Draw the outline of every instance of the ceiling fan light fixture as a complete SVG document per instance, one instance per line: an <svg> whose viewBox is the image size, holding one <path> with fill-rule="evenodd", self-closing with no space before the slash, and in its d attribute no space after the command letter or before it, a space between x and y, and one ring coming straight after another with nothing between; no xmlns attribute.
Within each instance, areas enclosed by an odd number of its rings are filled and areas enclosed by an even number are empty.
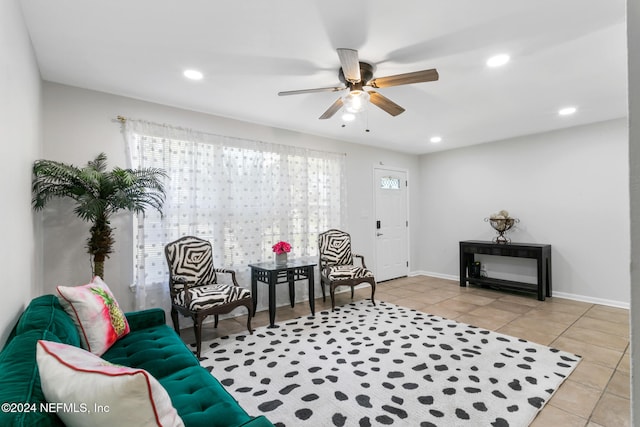
<svg viewBox="0 0 640 427"><path fill-rule="evenodd" d="M350 113L358 113L363 111L366 109L370 96L367 91L361 90L352 90L343 97L343 103L345 110Z"/></svg>
<svg viewBox="0 0 640 427"><path fill-rule="evenodd" d="M292 90L278 92L278 96L323 92L334 92L348 90L347 94L336 99L324 113L317 118L321 120L330 119L339 111L356 115L366 111L369 103L394 117L403 113L405 109L381 94L374 90L364 91L364 86L376 89L418 83L438 81L439 75L436 68L374 78L374 66L368 63L359 61L358 50L345 48L337 48L341 66L338 71L338 79L343 86L313 88L313 89Z"/></svg>

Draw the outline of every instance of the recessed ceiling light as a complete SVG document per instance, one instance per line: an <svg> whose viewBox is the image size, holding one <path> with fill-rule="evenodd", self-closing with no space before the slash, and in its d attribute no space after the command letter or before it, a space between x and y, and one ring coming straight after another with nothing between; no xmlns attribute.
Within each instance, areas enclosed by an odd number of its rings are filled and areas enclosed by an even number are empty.
<svg viewBox="0 0 640 427"><path fill-rule="evenodd" d="M442 141L442 137L438 136L433 136L435 137L431 137L430 140L431 143L440 143Z"/></svg>
<svg viewBox="0 0 640 427"><path fill-rule="evenodd" d="M203 76L202 72L196 70L190 69L184 71L183 75L187 78L193 80L200 80L204 77Z"/></svg>
<svg viewBox="0 0 640 427"><path fill-rule="evenodd" d="M506 54L500 54L492 57L487 60L486 65L490 67L497 67L502 66L509 62L510 58L510 56Z"/></svg>
<svg viewBox="0 0 640 427"><path fill-rule="evenodd" d="M560 109L558 112L559 115L564 116L570 115L574 114L577 110L577 108L575 107L567 107Z"/></svg>

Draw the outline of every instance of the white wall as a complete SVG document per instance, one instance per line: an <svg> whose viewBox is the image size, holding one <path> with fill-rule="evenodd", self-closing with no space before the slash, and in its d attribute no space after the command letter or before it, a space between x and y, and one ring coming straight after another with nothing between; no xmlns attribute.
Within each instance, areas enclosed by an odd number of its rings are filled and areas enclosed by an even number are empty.
<svg viewBox="0 0 640 427"><path fill-rule="evenodd" d="M454 278L458 275L458 241L468 239L491 239L494 233L483 219L496 210L507 209L522 221L511 235L514 241L553 244L553 294L626 307L629 302L629 248L627 138L626 121L618 120L417 157L248 123L68 86L44 82L44 158L82 164L102 150L106 152L112 165L126 165L124 144L117 115L188 127L220 134L347 153L349 228L357 251L374 261L373 199L372 170L382 162L385 166L408 169L410 178L411 270ZM90 277L89 259L83 246L90 226L75 219L69 204L62 201L51 206L44 217L44 291L52 292L57 284L84 284ZM115 251L106 264L106 279L126 309L133 309L133 298L127 289L133 278L130 215L123 214L113 222L117 228ZM490 261L490 267L497 272L515 270L507 261ZM533 265L516 265L526 271L536 274ZM287 295L281 291L278 302L285 303Z"/></svg>
<svg viewBox="0 0 640 427"><path fill-rule="evenodd" d="M631 248L631 308L630 312L631 336L631 426L640 424L640 371L640 361L638 357L640 350L640 196L640 2L629 0L627 4L627 26L628 30L627 39L628 46L629 106L629 128L630 186Z"/></svg>
<svg viewBox="0 0 640 427"><path fill-rule="evenodd" d="M420 266L425 271L455 278L459 277L458 244L460 240L491 240L496 234L484 218L504 208L521 221L509 236L514 242L547 243L552 245L553 281L554 295L628 307L630 290L629 261L628 141L626 120L622 119L421 156L421 177L419 181L423 225L421 239ZM490 276L500 277L502 271L510 273L510 259L492 257L487 259ZM535 282L535 261L523 266L531 272L531 282Z"/></svg>
<svg viewBox="0 0 640 427"><path fill-rule="evenodd" d="M373 167L383 162L385 166L407 169L410 177L418 176L418 160L417 156L363 146L214 116L83 89L45 82L43 87L44 101L44 158L82 165L102 151L106 152L111 166L126 164L124 143L120 125L115 119L116 115L196 129L217 134L247 138L268 142L308 147L321 150L347 153L348 230L352 235L354 250L365 255L369 264L373 258L374 229L373 206ZM50 206L44 218L44 277L45 291L52 292L57 284L71 285L85 283L90 279L91 271L85 246L89 225L74 218L69 202L61 201ZM106 280L125 309L133 309L133 297L127 289L133 278L131 227L130 215L122 214L113 223L117 228L114 252L105 264ZM412 254L418 254L419 241L412 239ZM279 303L287 301L287 292L278 292ZM417 208L410 211L410 217L419 218ZM305 292L298 286L297 295L304 298ZM417 262L417 255L409 261L414 266ZM260 306L264 307L265 299L261 298ZM417 193L408 196L417 198Z"/></svg>
<svg viewBox="0 0 640 427"><path fill-rule="evenodd" d="M41 152L41 85L39 73L29 38L18 3L13 0L4 1L0 2L0 157L2 164L0 171L0 196L2 200L0 218L2 242L0 246L0 269L2 273L3 291L0 300L0 347L4 343L19 314L31 298L41 292L40 272L41 268L38 235L30 205L31 165Z"/></svg>

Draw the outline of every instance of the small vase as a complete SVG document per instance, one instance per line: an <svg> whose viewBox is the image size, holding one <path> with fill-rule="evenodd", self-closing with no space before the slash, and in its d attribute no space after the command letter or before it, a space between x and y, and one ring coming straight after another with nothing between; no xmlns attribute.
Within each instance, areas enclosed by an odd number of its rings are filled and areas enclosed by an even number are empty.
<svg viewBox="0 0 640 427"><path fill-rule="evenodd" d="M284 253L278 254L275 255L275 261L277 265L285 265L287 262L287 254L285 251Z"/></svg>

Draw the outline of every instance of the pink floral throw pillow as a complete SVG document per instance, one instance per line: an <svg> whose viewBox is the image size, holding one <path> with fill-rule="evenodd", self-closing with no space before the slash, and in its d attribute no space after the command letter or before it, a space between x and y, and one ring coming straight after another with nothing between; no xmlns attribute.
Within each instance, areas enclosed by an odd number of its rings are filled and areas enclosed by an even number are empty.
<svg viewBox="0 0 640 427"><path fill-rule="evenodd" d="M79 330L83 348L99 356L103 354L120 338L130 332L128 323L113 294L100 277L95 276L90 284L73 287L57 286L58 299L65 310L72 318Z"/></svg>
<svg viewBox="0 0 640 427"><path fill-rule="evenodd" d="M182 420L173 406L169 395L159 382L145 370L121 366L112 364L97 356L82 349L65 344L39 340L36 349L36 356L42 390L47 401L55 405L57 414L67 426L90 426L94 427L109 426L144 426L185 427Z"/></svg>

